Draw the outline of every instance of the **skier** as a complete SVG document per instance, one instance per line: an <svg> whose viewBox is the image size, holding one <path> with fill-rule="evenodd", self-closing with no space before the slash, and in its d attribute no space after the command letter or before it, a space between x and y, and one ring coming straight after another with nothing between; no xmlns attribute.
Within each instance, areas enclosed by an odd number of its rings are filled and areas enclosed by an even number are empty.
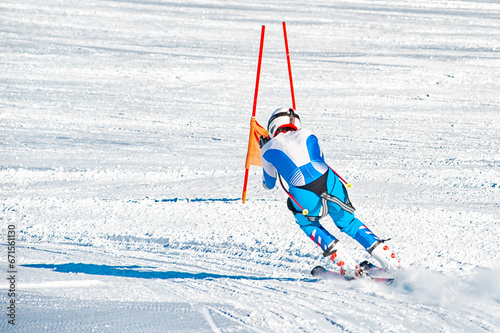
<svg viewBox="0 0 500 333"><path fill-rule="evenodd" d="M282 177L290 187L288 191L283 187L289 196L287 203L288 209L292 211L296 222L305 233L309 237L322 249L324 257L329 257L340 269L341 274L348 280L366 275L363 271L347 253L338 240L320 224L320 219L327 215L331 217L338 228L361 244L381 265L386 271L393 272L402 268L400 263L388 246L368 229L365 224L354 216L354 209L349 200L346 189L337 174L326 164L316 136L309 130L302 128L299 115L291 108L279 108L273 112L268 122L267 129L270 137L260 139L261 153L261 159L263 167L263 185L267 190L275 187L277 178Z"/></svg>

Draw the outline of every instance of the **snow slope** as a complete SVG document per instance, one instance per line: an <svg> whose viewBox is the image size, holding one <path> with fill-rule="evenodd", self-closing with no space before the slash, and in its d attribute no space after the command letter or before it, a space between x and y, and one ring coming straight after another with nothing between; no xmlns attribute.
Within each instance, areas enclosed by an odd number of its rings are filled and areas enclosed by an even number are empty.
<svg viewBox="0 0 500 333"><path fill-rule="evenodd" d="M4 1L0 4L0 232L2 247L1 332L498 332L500 325L499 247L500 170L500 4L496 1L270 1L174 0ZM308 273L317 264L329 265L314 244L303 235L286 209L284 192L261 189L259 167L251 168L247 204L240 203L261 25L267 25L257 117L262 125L275 108L291 104L281 21L287 22L297 107L304 125L317 133L329 164L353 184L350 194L359 218L381 237L388 238L409 272L391 287L362 281L314 280ZM9 296L8 226L16 230L16 297ZM362 248L337 231L328 219L323 224L338 236L358 260L369 258ZM16 301L15 326L9 324L6 309L12 299Z"/></svg>

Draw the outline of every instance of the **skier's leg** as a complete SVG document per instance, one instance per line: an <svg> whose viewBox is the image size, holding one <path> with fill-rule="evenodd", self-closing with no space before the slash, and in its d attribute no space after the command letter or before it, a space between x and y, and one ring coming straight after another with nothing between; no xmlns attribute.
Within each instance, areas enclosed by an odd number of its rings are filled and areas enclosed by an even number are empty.
<svg viewBox="0 0 500 333"><path fill-rule="evenodd" d="M364 247L366 251L369 251L372 246L376 243L380 241L380 239L363 224L362 224L357 231L354 237L354 239Z"/></svg>
<svg viewBox="0 0 500 333"><path fill-rule="evenodd" d="M351 213L344 210L338 205L332 202L328 202L329 214L338 228L343 232L347 234L361 244L381 265L386 271L394 271L402 268L401 264L389 247L385 244L374 234L358 219ZM333 181L329 179L329 193L343 201L345 200L345 191L339 179L335 177Z"/></svg>
<svg viewBox="0 0 500 333"><path fill-rule="evenodd" d="M401 264L395 255L393 251L390 250L388 245L385 244L374 234L359 220L352 214L346 212L340 209L336 211L334 206L340 207L334 203L329 203L330 215L339 229L346 233L362 245L381 265L386 271L394 271L402 268Z"/></svg>
<svg viewBox="0 0 500 333"><path fill-rule="evenodd" d="M311 221L301 214L294 214L297 223L307 236L313 240L323 251L323 255L330 258L340 269L342 275L347 279L352 279L358 277L361 273L360 269L356 263L347 253L340 244L338 240L332 235L317 221Z"/></svg>
<svg viewBox="0 0 500 333"><path fill-rule="evenodd" d="M352 238L360 241L362 238L358 237L358 239L356 239L356 235L357 235L359 231L364 225L361 221L356 218L353 213L350 213L344 210L338 205L332 202L328 202L329 214L335 224L340 230L348 235Z"/></svg>
<svg viewBox="0 0 500 333"><path fill-rule="evenodd" d="M330 216L336 225L340 230L348 235L352 238L360 241L361 238L356 239L356 235L358 232L364 225L361 221L355 218L354 214L343 209L337 204L331 201L327 201L328 208L328 212ZM329 173L327 184L328 194L333 196L344 202L346 201L346 192L339 178L331 172Z"/></svg>

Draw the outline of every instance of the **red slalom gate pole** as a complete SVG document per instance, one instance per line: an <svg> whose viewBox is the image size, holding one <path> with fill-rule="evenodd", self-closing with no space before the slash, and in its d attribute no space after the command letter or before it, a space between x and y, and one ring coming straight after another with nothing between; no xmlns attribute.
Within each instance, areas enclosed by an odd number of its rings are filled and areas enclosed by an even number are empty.
<svg viewBox="0 0 500 333"><path fill-rule="evenodd" d="M257 100L259 87L260 77L262 59L264 40L265 31L265 27L263 24L261 31L261 36L259 54L257 72L256 79L256 83L254 97L253 109L252 113L252 117L253 119L256 115Z"/></svg>
<svg viewBox="0 0 500 333"><path fill-rule="evenodd" d="M283 28L285 47L287 59L289 77L291 93L293 109L296 110L295 98L293 84L291 66L290 54L289 50L288 43L286 28L286 23L282 21Z"/></svg>
<svg viewBox="0 0 500 333"><path fill-rule="evenodd" d="M245 174L243 190L242 197L242 203L244 204L246 201L247 183L248 183L249 170L247 167L245 170Z"/></svg>
<svg viewBox="0 0 500 333"><path fill-rule="evenodd" d="M255 89L253 106L251 124L250 132L249 137L249 143L252 139L253 130L252 126L252 122L256 115L256 111L258 95L261 67L263 50L265 30L265 26L263 24L261 31L261 36L258 63L256 79L256 84ZM249 168L250 166L246 162L246 166L245 175L243 188L242 199L242 203L244 204L246 200L247 184L248 184ZM248 161L248 154L247 159Z"/></svg>

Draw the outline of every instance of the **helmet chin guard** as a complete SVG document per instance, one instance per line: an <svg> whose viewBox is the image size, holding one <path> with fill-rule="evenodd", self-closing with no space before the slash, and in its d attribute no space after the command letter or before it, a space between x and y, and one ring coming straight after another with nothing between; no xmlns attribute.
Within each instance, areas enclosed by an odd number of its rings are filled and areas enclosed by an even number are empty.
<svg viewBox="0 0 500 333"><path fill-rule="evenodd" d="M283 128L290 128L296 130L301 128L301 123L300 118L293 108L282 107L275 110L269 119L267 129L269 134L271 138L276 137L278 129Z"/></svg>

